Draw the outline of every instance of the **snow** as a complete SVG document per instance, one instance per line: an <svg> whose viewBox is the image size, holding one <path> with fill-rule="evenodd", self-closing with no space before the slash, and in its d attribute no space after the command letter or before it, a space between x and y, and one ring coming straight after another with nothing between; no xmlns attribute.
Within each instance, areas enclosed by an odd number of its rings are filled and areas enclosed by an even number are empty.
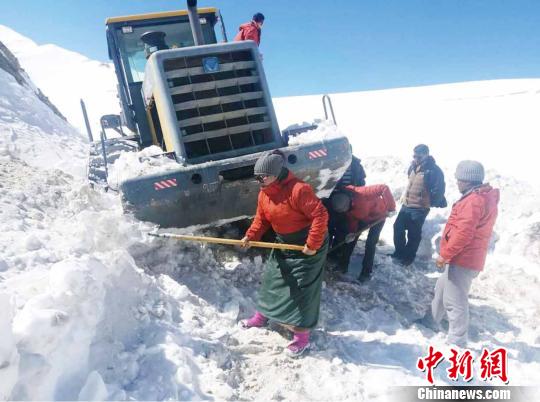
<svg viewBox="0 0 540 402"><path fill-rule="evenodd" d="M85 101L93 133L95 139L99 137L100 128L99 119L102 115L111 114L119 114L120 108L116 93L116 78L112 63L105 63L89 59L81 54L61 48L53 44L39 44L7 27L0 24L0 40L12 51L37 87L39 87L68 120L72 124L86 137L86 128L80 105L80 98ZM103 47L106 48L105 29L103 27Z"/></svg>
<svg viewBox="0 0 540 402"><path fill-rule="evenodd" d="M84 172L85 147L78 133L64 121L56 115L42 102L35 95L31 88L20 86L12 76L0 69L0 160L4 161L14 156L23 160L27 163L37 166L44 166L66 170L70 173L79 173ZM79 161L68 161L66 154Z"/></svg>
<svg viewBox="0 0 540 402"><path fill-rule="evenodd" d="M109 167L109 185L113 188L119 188L120 184L127 180L144 175L148 175L156 173L164 173L170 171L178 170L181 166L178 162L170 158L163 154L163 150L157 146L153 145L138 152L125 152L121 153L117 160Z"/></svg>
<svg viewBox="0 0 540 402"><path fill-rule="evenodd" d="M300 134L289 139L289 145L305 144L317 141L323 141L341 137L346 136L346 134L337 126L327 121L317 121L317 128Z"/></svg>
<svg viewBox="0 0 540 402"><path fill-rule="evenodd" d="M86 149L73 129L47 109L30 89L22 87L0 69L0 329L0 399L22 400L226 400L382 400L393 386L427 384L423 374L416 369L416 360L425 355L429 344L447 352L444 336L414 322L428 310L438 272L431 262L449 209L432 209L426 223L418 261L409 268L395 266L386 254L392 251L392 220L385 224L375 261L374 280L362 285L327 275L323 286L321 320L312 337L313 350L301 360L290 359L282 353L288 341L277 328L241 330L236 322L252 314L266 256L254 248L244 252L234 248L204 245L146 236L157 228L124 215L117 195L90 190L85 179ZM458 160L472 157L485 163L488 181L501 190L500 212L486 268L473 283L471 294L471 350L478 359L482 348L508 348L510 385L536 385L540 368L540 265L540 222L538 181L527 174L538 137L527 137L536 130L539 80L507 80L500 81L332 95L340 132L346 132L366 170L368 184L387 183L398 200L405 187L407 167L413 145L426 141L446 172L449 204L460 198L452 174ZM317 117L318 97L277 99L276 106L281 126ZM201 230L206 235L240 238L242 234L234 225ZM354 253L349 280L358 273L363 251L363 240ZM443 363L434 371L437 385L449 384ZM472 384L482 384L476 371ZM484 134L475 139L471 131Z"/></svg>

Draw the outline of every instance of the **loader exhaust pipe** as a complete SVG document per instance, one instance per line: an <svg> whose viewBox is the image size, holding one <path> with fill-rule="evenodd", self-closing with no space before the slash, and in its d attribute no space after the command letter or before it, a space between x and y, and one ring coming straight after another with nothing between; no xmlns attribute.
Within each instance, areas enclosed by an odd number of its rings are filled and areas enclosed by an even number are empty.
<svg viewBox="0 0 540 402"><path fill-rule="evenodd" d="M187 0L188 10L188 14L195 45L196 46L204 45L204 41L200 21L197 10L197 0Z"/></svg>

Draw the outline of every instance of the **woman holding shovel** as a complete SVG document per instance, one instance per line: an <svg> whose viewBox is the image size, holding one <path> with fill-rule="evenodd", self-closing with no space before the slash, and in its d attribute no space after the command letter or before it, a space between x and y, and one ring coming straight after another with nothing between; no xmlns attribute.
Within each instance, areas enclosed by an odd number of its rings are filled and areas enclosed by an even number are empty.
<svg viewBox="0 0 540 402"><path fill-rule="evenodd" d="M284 156L279 153L270 153L259 158L254 167L255 176L261 185L256 214L253 222L242 240L244 247L250 247L250 241L258 241L270 227L276 232L277 243L304 245L302 252L273 249L267 262L258 296L258 309L251 318L242 322L243 328L264 327L269 319L277 321L293 332L294 336L286 351L290 356L299 356L309 348L310 330L316 326L319 315L321 288L328 244L327 228L328 214L322 203L316 196L311 186L295 177L284 165Z"/></svg>

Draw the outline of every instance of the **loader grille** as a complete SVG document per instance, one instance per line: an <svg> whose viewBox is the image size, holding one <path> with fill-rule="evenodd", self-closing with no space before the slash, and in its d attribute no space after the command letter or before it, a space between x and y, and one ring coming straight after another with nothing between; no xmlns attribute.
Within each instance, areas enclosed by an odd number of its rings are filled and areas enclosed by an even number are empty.
<svg viewBox="0 0 540 402"><path fill-rule="evenodd" d="M188 160L196 158L273 142L272 126L269 113L253 53L249 49L197 56L190 56L164 60L164 68ZM219 61L219 69L215 72L204 72L203 59L215 56Z"/></svg>

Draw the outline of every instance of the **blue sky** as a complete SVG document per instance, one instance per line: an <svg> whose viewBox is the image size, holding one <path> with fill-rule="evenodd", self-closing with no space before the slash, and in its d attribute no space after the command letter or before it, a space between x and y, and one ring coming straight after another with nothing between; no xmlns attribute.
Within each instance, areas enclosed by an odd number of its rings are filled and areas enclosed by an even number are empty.
<svg viewBox="0 0 540 402"><path fill-rule="evenodd" d="M199 0L199 6L214 6L221 9L230 37L234 35L239 24L250 19L254 12L261 11L266 17L261 46L267 76L273 96L281 96L379 89L487 79L540 77L540 0L534 0L311 0ZM16 2L0 0L0 22L41 44L52 43L81 53L93 59L107 60L104 26L105 17L185 8L184 0L91 0L20 0Z"/></svg>

